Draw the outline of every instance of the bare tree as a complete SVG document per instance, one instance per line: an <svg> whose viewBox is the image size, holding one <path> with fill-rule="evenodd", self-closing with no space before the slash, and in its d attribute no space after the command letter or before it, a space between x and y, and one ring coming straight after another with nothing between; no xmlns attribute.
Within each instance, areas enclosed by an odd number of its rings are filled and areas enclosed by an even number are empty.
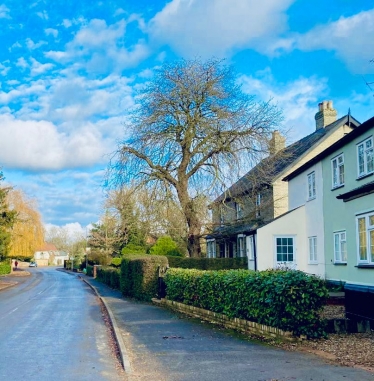
<svg viewBox="0 0 374 381"><path fill-rule="evenodd" d="M166 64L156 72L154 78L141 89L138 98L138 105L128 126L127 137L120 145L110 167L110 178L120 184L135 184L154 188L173 196L180 206L187 226L187 246L190 256L197 257L201 254L200 241L202 229L202 222L199 216L201 197L208 195L214 190L227 187L227 183L237 179L242 171L244 162L253 160L267 150L270 133L277 127L281 117L280 110L270 103L257 103L253 96L248 96L243 93L231 68L216 59L203 62L197 60L187 61L183 60L172 64Z"/></svg>

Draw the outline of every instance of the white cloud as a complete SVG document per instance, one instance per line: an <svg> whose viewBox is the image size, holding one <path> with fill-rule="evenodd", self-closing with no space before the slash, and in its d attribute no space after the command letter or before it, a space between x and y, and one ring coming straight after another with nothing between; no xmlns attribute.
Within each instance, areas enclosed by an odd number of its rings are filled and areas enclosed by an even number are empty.
<svg viewBox="0 0 374 381"><path fill-rule="evenodd" d="M5 76L6 76L9 71L12 68L8 66L6 66L0 63L0 75Z"/></svg>
<svg viewBox="0 0 374 381"><path fill-rule="evenodd" d="M114 12L114 16L116 16L121 15L126 13L126 11L121 8L119 8Z"/></svg>
<svg viewBox="0 0 374 381"><path fill-rule="evenodd" d="M46 57L65 63L74 63L77 69L83 67L90 72L108 73L111 72L119 72L126 68L134 67L141 61L147 57L150 53L149 49L144 41L140 40L128 47L124 45L127 21L123 20L108 26L104 20L92 19L87 25L83 25L74 37L74 39L67 44L65 51L50 51L45 53Z"/></svg>
<svg viewBox="0 0 374 381"><path fill-rule="evenodd" d="M38 43L34 43L34 41L29 38L27 38L26 41L26 45L30 50L34 50L39 48L41 46L47 44L47 42L45 41L39 41Z"/></svg>
<svg viewBox="0 0 374 381"><path fill-rule="evenodd" d="M313 51L322 49L335 52L336 55L345 62L352 71L361 74L373 72L373 65L369 62L374 56L374 9L368 11L364 11L349 17L342 17L338 20L324 25L317 26L306 33L301 35L295 35L283 40L280 40L269 50L288 51L295 49L299 49L303 51Z"/></svg>
<svg viewBox="0 0 374 381"><path fill-rule="evenodd" d="M44 20L48 20L49 18L48 14L45 10L41 12L37 12L36 15L42 19Z"/></svg>
<svg viewBox="0 0 374 381"><path fill-rule="evenodd" d="M11 18L9 14L10 12L9 8L7 8L5 4L1 4L3 5L0 5L0 19L3 18L9 18L9 19Z"/></svg>
<svg viewBox="0 0 374 381"><path fill-rule="evenodd" d="M58 30L56 29L50 28L45 29L44 31L47 36L52 35L56 38L58 35Z"/></svg>
<svg viewBox="0 0 374 381"><path fill-rule="evenodd" d="M54 66L53 64L49 63L43 64L39 62L33 58L31 58L31 64L32 62L31 71L31 75L33 76L41 74L53 68Z"/></svg>
<svg viewBox="0 0 374 381"><path fill-rule="evenodd" d="M72 21L68 19L64 19L62 25L66 28L68 28L72 26L73 25Z"/></svg>
<svg viewBox="0 0 374 381"><path fill-rule="evenodd" d="M295 0L264 0L260 2L256 0L217 0L213 2L209 0L172 0L150 21L149 28L151 36L157 41L168 44L177 52L185 56L221 56L226 55L236 48L254 47L261 43L265 43L266 39L279 34L287 29L287 20L285 11Z"/></svg>
<svg viewBox="0 0 374 381"><path fill-rule="evenodd" d="M2 127L0 131L0 161L4 167L33 170L57 170L63 168L72 168L82 166L88 166L101 161L104 153L100 134L92 125L87 124L83 127L68 134L65 132L59 132L56 126L47 121L19 120L8 114L4 114L0 116L0 124Z"/></svg>
<svg viewBox="0 0 374 381"><path fill-rule="evenodd" d="M16 63L16 66L21 67L23 69L25 69L29 67L30 66L27 62L24 57L20 57L20 59L19 57Z"/></svg>
<svg viewBox="0 0 374 381"><path fill-rule="evenodd" d="M290 130L288 136L290 141L296 140L311 133L315 130L315 122L314 117L317 111L317 107L319 102L325 99L328 94L327 79L315 77L307 78L301 77L295 80L285 83L279 83L273 77L269 68L252 76L243 75L240 79L245 92L252 95L256 95L257 101L267 101L270 99L283 110L284 118L283 126L285 130Z"/></svg>

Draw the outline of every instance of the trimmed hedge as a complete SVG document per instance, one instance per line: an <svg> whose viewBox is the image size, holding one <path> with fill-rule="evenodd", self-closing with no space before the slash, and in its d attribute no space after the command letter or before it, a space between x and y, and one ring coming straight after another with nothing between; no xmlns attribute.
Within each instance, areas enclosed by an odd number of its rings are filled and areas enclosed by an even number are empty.
<svg viewBox="0 0 374 381"><path fill-rule="evenodd" d="M120 270L115 268L109 267L98 267L97 270L97 279L102 282L114 289L120 289Z"/></svg>
<svg viewBox="0 0 374 381"><path fill-rule="evenodd" d="M183 258L172 256L167 256L169 264L169 267L176 268L184 268L206 270L217 270L240 269L248 269L248 262L247 257L231 258L191 258L183 257Z"/></svg>
<svg viewBox="0 0 374 381"><path fill-rule="evenodd" d="M232 318L241 318L292 332L296 335L306 335L310 337L318 337L325 336L324 323L320 318L318 313L325 303L328 296L328 291L323 280L317 277L308 275L300 271L271 270L259 272L243 270L203 271L199 270L169 268L164 279L167 287L167 298L173 300L224 314Z"/></svg>
<svg viewBox="0 0 374 381"><path fill-rule="evenodd" d="M158 295L158 270L159 266L163 267L167 267L168 261L165 256L147 255L130 255L122 257L121 269L120 288L123 295L141 300L149 301Z"/></svg>
<svg viewBox="0 0 374 381"><path fill-rule="evenodd" d="M2 261L4 262L0 262L0 275L4 275L12 273L11 272L11 265L9 261Z"/></svg>

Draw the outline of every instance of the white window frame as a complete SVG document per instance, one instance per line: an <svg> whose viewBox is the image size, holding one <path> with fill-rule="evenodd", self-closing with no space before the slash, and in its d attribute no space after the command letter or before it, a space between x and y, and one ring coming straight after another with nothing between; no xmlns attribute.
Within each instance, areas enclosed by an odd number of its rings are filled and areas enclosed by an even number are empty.
<svg viewBox="0 0 374 381"><path fill-rule="evenodd" d="M332 180L332 189L343 186L345 183L344 175L345 177L344 168L344 154L342 153L335 157L331 160ZM339 164L339 160L340 158L341 162ZM335 169L334 167L335 164Z"/></svg>
<svg viewBox="0 0 374 381"><path fill-rule="evenodd" d="M237 245L238 257L244 257L246 256L245 243L245 236L244 234L240 234L238 235L237 236Z"/></svg>
<svg viewBox="0 0 374 381"><path fill-rule="evenodd" d="M220 226L223 226L224 224L224 215L223 208L221 205L219 208L219 216Z"/></svg>
<svg viewBox="0 0 374 381"><path fill-rule="evenodd" d="M334 258L334 263L347 263L347 242L346 231L344 230L340 230L342 231L337 231L333 233L333 238ZM336 243L336 239L338 239L338 249L337 251ZM342 250L343 246L344 243L345 250Z"/></svg>
<svg viewBox="0 0 374 381"><path fill-rule="evenodd" d="M285 265L289 264L293 264L296 263L296 241L295 236L291 235L277 235L279 236L274 236L274 243L275 263L278 265L286 264ZM292 239L292 243L293 251L292 255L293 255L292 261L286 260L287 261L281 260L279 262L278 258L277 245L277 239L284 239L282 238L291 239ZM288 248L288 241L286 245ZM286 253L287 255L290 253Z"/></svg>
<svg viewBox="0 0 374 381"><path fill-rule="evenodd" d="M316 198L316 187L315 170L307 175L308 195L308 200L311 200Z"/></svg>
<svg viewBox="0 0 374 381"><path fill-rule="evenodd" d="M374 173L374 147L373 136L372 136L357 144L357 169L358 177L362 177L372 173ZM363 168L364 169L360 170L360 147L362 147L362 154ZM368 157L371 150L371 161L368 161ZM369 165L371 164L372 169L370 171L369 169ZM369 148L367 145L370 144Z"/></svg>
<svg viewBox="0 0 374 381"><path fill-rule="evenodd" d="M208 239L207 242L207 254L208 258L216 258L216 240L214 239Z"/></svg>
<svg viewBox="0 0 374 381"><path fill-rule="evenodd" d="M249 261L253 261L255 258L254 252L255 250L255 244L254 235L248 235L250 236L246 236L246 250L247 256Z"/></svg>
<svg viewBox="0 0 374 381"><path fill-rule="evenodd" d="M316 264L318 263L317 248L317 236L310 236L312 237L308 237L308 241L309 259L309 263L312 264Z"/></svg>
<svg viewBox="0 0 374 381"><path fill-rule="evenodd" d="M357 253L358 264L363 264L374 265L374 211L366 214L360 215L356 217ZM366 258L362 259L360 254L362 241L360 236L359 225L359 220L362 219L365 223L365 234L364 239L365 249Z"/></svg>

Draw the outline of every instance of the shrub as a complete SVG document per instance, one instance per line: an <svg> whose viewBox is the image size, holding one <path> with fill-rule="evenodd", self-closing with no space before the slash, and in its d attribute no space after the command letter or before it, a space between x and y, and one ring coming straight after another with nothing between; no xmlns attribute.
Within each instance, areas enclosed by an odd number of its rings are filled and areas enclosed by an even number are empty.
<svg viewBox="0 0 374 381"><path fill-rule="evenodd" d="M154 246L152 246L150 250L150 254L155 255L160 255L173 256L180 257L183 255L179 249L177 243L169 236L163 236L159 238L158 238Z"/></svg>
<svg viewBox="0 0 374 381"><path fill-rule="evenodd" d="M122 258L115 257L117 258L112 258L110 266L111 265L113 267L119 268L121 265Z"/></svg>
<svg viewBox="0 0 374 381"><path fill-rule="evenodd" d="M118 269L113 268L109 267L98 267L97 270L97 279L110 287L114 289L120 289L120 270Z"/></svg>
<svg viewBox="0 0 374 381"><path fill-rule="evenodd" d="M91 276L93 276L93 266L89 265L87 265L86 270L86 275L93 277Z"/></svg>
<svg viewBox="0 0 374 381"><path fill-rule="evenodd" d="M12 273L11 272L11 266L10 261L2 261L4 262L0 262L0 275L4 275Z"/></svg>
<svg viewBox="0 0 374 381"><path fill-rule="evenodd" d="M324 323L319 316L319 312L327 300L328 294L324 281L317 277L308 275L300 271L271 270L260 272L244 270L203 271L199 270L170 268L166 274L165 279L168 299L177 301L210 310L214 312L223 313L232 318L240 318L245 319L285 330L292 331L297 335L303 334L309 337L320 337L325 335L324 328Z"/></svg>
<svg viewBox="0 0 374 381"><path fill-rule="evenodd" d="M153 256L147 255L139 256L130 255L122 257L121 269L120 288L122 293L126 296L133 297L137 299L150 301L152 298L157 297L158 291L158 269L160 266L165 267L168 265L167 258L163 256Z"/></svg>
<svg viewBox="0 0 374 381"><path fill-rule="evenodd" d="M174 257L168 256L169 266L175 268L191 268L203 270L214 270L237 269L248 269L248 262L247 257L235 258L198 258Z"/></svg>

